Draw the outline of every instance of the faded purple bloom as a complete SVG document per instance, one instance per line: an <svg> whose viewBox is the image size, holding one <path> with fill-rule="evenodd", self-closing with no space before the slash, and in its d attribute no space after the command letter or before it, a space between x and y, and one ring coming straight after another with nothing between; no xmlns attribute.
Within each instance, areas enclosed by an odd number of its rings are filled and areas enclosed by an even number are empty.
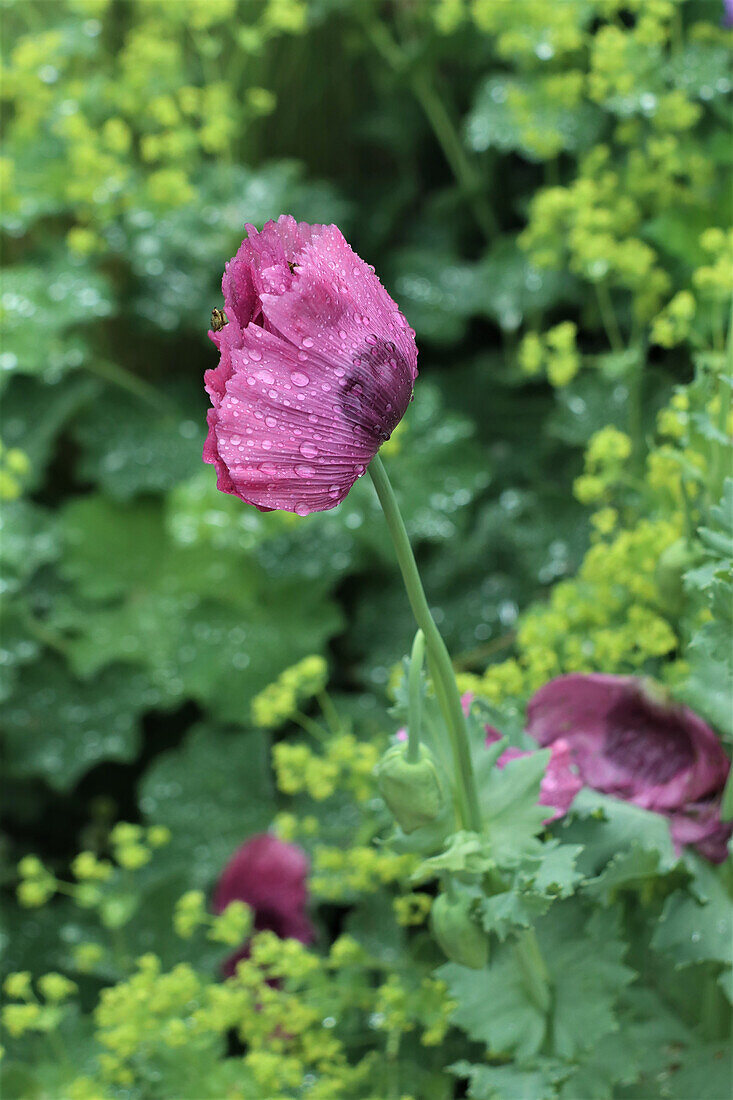
<svg viewBox="0 0 733 1100"><path fill-rule="evenodd" d="M306 944L312 943L316 935L306 912L308 897L306 882L309 865L306 855L298 846L284 842L269 834L259 834L254 836L237 850L226 865L215 888L212 907L216 913L221 913L231 901L243 901L254 910L254 926L257 931L271 930L280 938L294 938ZM225 973L232 974L238 961L248 955L247 944L225 962Z"/></svg>
<svg viewBox="0 0 733 1100"><path fill-rule="evenodd" d="M335 507L342 500L406 412L417 374L417 350L413 332L371 268L354 253L337 227L298 223L288 215L267 223L260 233L248 224L248 236L226 268L222 283L227 324L209 335L220 351L219 367L206 372L205 383L213 405L208 414L209 433L204 448L204 461L216 466L218 488L264 511L281 509L302 515Z"/></svg>
<svg viewBox="0 0 733 1100"><path fill-rule="evenodd" d="M559 739L551 747L550 758L540 786L539 804L553 808L554 812L545 819L545 825L565 815L584 783L573 764L570 747L566 741ZM510 746L498 757L497 766L501 769L512 760L530 755L530 753ZM486 747L501 739L502 734L494 728L486 725Z"/></svg>
<svg viewBox="0 0 733 1100"><path fill-rule="evenodd" d="M723 10L722 24L726 27L733 27L733 0L723 0Z"/></svg>
<svg viewBox="0 0 733 1100"><path fill-rule="evenodd" d="M638 678L598 674L571 674L555 679L540 689L529 702L527 731L541 746L567 744L585 785L668 817L675 845L694 844L709 859L718 862L726 857L726 844L733 827L720 821L720 801L730 764L714 731L689 708L664 701Z"/></svg>

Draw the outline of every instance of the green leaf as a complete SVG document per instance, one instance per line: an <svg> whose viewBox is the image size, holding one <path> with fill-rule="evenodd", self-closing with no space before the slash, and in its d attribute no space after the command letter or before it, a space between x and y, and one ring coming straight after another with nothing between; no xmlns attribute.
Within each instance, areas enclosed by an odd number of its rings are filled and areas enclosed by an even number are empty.
<svg viewBox="0 0 733 1100"><path fill-rule="evenodd" d="M492 1054L513 1055L518 1061L537 1054L546 1041L556 1057L573 1060L616 1028L615 1002L634 975L621 961L627 948L618 935L617 914L599 910L587 918L585 910L576 899L560 902L536 922L535 929L542 958L549 974L552 1007L548 1018L532 999L529 983L525 984L521 963L513 943L498 944L486 969L474 972L450 963L436 973L448 984L450 996L459 1002L452 1019L473 1039L484 1043Z"/></svg>
<svg viewBox="0 0 733 1100"><path fill-rule="evenodd" d="M83 449L77 470L81 479L97 483L114 498L124 501L142 493L160 493L171 489L199 469L206 424L200 410L201 403L197 388L198 402L185 401L180 386L160 388L160 400L157 408L153 403L111 387L106 388L99 398L84 411L74 424L74 436Z"/></svg>
<svg viewBox="0 0 733 1100"><path fill-rule="evenodd" d="M8 289L4 291L1 302L4 333L3 367L6 371L42 375L47 382L57 382L62 374L81 365L89 354L85 341L78 335L69 332L112 313L113 305L109 284L102 275L81 263L70 266L67 255L60 254L35 265L11 267L6 273Z"/></svg>
<svg viewBox="0 0 733 1100"><path fill-rule="evenodd" d="M679 968L710 960L728 965L733 964L733 921L731 917L731 900L717 872L702 865L702 861L695 861L698 869L692 888L699 896L694 898L688 890L677 890L667 898L652 940L652 947L668 956L673 966Z"/></svg>
<svg viewBox="0 0 733 1100"><path fill-rule="evenodd" d="M77 673L88 677L116 660L143 666L164 697L172 700L187 696L198 700L224 721L248 721L250 699L289 665L310 653L319 652L326 639L337 630L340 620L334 605L325 598L324 585L315 582L304 588L297 580L272 581L247 555L212 555L205 546L182 547L170 544L160 511L152 502L121 506L97 496L75 501L65 509L62 522L67 544L62 570L82 598L56 600L53 616L54 627L69 632L68 650Z"/></svg>
<svg viewBox="0 0 733 1100"><path fill-rule="evenodd" d="M627 890L638 891L643 884L670 871L670 867L662 868L663 858L659 849L647 848L641 842L631 844L630 849L619 853L610 860L601 874L585 883L584 892L605 906L612 904L617 898L620 891Z"/></svg>
<svg viewBox="0 0 733 1100"><path fill-rule="evenodd" d="M59 551L59 542L53 515L45 509L23 499L4 503L0 520L0 565L2 569L6 593L15 589L41 566L57 559Z"/></svg>
<svg viewBox="0 0 733 1100"><path fill-rule="evenodd" d="M449 1067L450 1071L458 1076L471 1078L468 1095L471 1100L557 1100L557 1084L569 1072L563 1066L542 1059L537 1068L527 1069L514 1065L496 1066L473 1065L466 1062L458 1062Z"/></svg>
<svg viewBox="0 0 733 1100"><path fill-rule="evenodd" d="M538 803L540 786L550 755L549 750L543 750L508 762L503 768L491 766L489 755L474 761L477 771L477 782L485 833L489 849L499 866L515 864L528 854L533 854L539 845L536 838L547 815L547 808Z"/></svg>
<svg viewBox="0 0 733 1100"><path fill-rule="evenodd" d="M665 817L640 808L631 803L604 795L589 788L583 788L574 800L570 816L559 826L562 841L580 844L583 848L578 860L578 867L589 879L598 877L611 860L616 859L623 853L632 854L640 849L658 854L658 873L667 873L679 863L671 837L668 822ZM623 864L617 864L617 872L622 872ZM633 874L633 859L629 867Z"/></svg>
<svg viewBox="0 0 733 1100"><path fill-rule="evenodd" d="M582 880L582 875L575 869L575 862L582 849L578 846L561 844L555 838L543 843L538 853L526 857L514 871L508 890L484 898L481 907L483 923L487 931L495 933L502 941L513 931L531 926L537 918L545 913L556 899L570 896Z"/></svg>
<svg viewBox="0 0 733 1100"><path fill-rule="evenodd" d="M41 776L55 790L66 791L88 770L103 760L131 761L139 751L138 717L143 711L160 704L160 697L144 675L131 669L114 666L106 669L89 682L81 682L71 677L56 659L47 659L20 669L15 689L6 706L4 728L11 773L16 776Z"/></svg>
<svg viewBox="0 0 733 1100"><path fill-rule="evenodd" d="M176 870L185 869L187 881L193 886L207 888L239 845L254 833L267 829L275 812L269 761L269 739L261 732L247 733L228 731L207 725L197 725L180 747L161 756L151 765L140 783L139 794L140 807L151 823L164 825L171 829L173 839L157 858Z"/></svg>
<svg viewBox="0 0 733 1100"><path fill-rule="evenodd" d="M47 466L53 457L58 437L72 417L87 403L98 395L101 387L95 379L80 373L65 376L58 382L49 385L36 378L16 375L10 381L2 396L3 404L2 443L9 447L18 447L29 457L30 469L23 482L31 491L42 485Z"/></svg>
<svg viewBox="0 0 733 1100"><path fill-rule="evenodd" d="M728 1100L733 1090L733 1053L730 1042L722 1041L703 1043L691 1047L680 1056L665 1082L667 1095L674 1100L688 1100L692 1097L704 1097L708 1100Z"/></svg>
<svg viewBox="0 0 733 1100"><path fill-rule="evenodd" d="M710 516L715 526L699 528L698 533L705 547L716 556L729 561L733 556L733 477L725 480L722 499L719 504L710 509Z"/></svg>

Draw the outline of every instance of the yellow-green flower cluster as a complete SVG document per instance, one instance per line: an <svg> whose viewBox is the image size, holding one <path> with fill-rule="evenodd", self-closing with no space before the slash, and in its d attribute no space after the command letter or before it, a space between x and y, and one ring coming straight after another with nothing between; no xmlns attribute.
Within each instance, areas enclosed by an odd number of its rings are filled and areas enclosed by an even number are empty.
<svg viewBox="0 0 733 1100"><path fill-rule="evenodd" d="M681 87L664 64L678 32L678 6L669 0L617 4L600 0L595 5L596 25L591 25L591 6L584 5L571 29L560 31L553 24L566 17L567 4L556 6L556 17L550 19L548 5L541 5L548 26L540 31L533 18L524 19L530 5L474 4L476 22L499 35L497 46L533 69L531 88L542 88L542 101L572 111L595 104L615 121L608 140L581 156L577 176L564 186L549 186L537 192L532 201L529 225L519 239L539 266L568 269L599 288L599 293L622 292L630 296L635 322L646 322L657 314L673 286L666 260L644 229L646 222L682 205L706 206L714 179L714 163L690 137L703 118L703 109L691 89ZM689 299L682 298L659 320L653 337L665 346L678 341L677 330L688 322ZM703 269L693 284L713 287L723 296L732 266L721 256ZM529 124L539 111L529 91L514 89L508 103L521 126L523 111ZM560 150L559 134L546 127L534 150L540 158L550 159ZM563 49L573 50L573 69L566 60L561 72L553 70ZM600 312L607 327L609 308L607 301Z"/></svg>
<svg viewBox="0 0 733 1100"><path fill-rule="evenodd" d="M682 513L655 520L640 520L634 527L613 533L616 514L612 508L601 511L596 540L587 553L576 578L554 585L547 605L535 605L522 616L517 632L518 657L490 666L482 677L463 677L461 686L495 702L529 695L552 677L569 672L637 672L650 660L668 656L678 647L677 637L666 616L655 575L658 560L663 551L680 537L684 527ZM670 665L669 676L676 674Z"/></svg>
<svg viewBox="0 0 733 1100"><path fill-rule="evenodd" d="M43 187L48 201L68 208L76 221L67 234L69 250L81 256L106 250L108 224L122 212L136 208L168 210L196 200L198 169L212 158L229 158L251 121L274 110L275 94L258 84L248 85L246 65L222 79L221 57L261 52L272 38L303 31L307 16L306 0L275 0L237 10L236 0L191 0L178 4L152 1L131 5L122 28L105 3L85 5L71 1L59 7L59 26L45 31L33 26L12 45L3 74L3 96L9 104L5 209L9 212L21 210L28 187L28 150L43 140L47 155L44 160ZM115 51L102 58L100 53L121 29L125 37ZM102 85L97 78L102 66L112 67Z"/></svg>
<svg viewBox="0 0 733 1100"><path fill-rule="evenodd" d="M442 1042L448 1029L451 1016L457 1005L447 997L447 986L438 980L427 977L410 989L398 975L390 975L384 983L377 989L376 1008L380 1028L386 1032L403 1034L422 1026L421 1043L426 1046L435 1046Z"/></svg>
<svg viewBox="0 0 733 1100"><path fill-rule="evenodd" d="M370 797L374 790L373 771L379 757L379 747L371 742L359 740L350 733L342 733L329 738L321 752L315 752L305 743L280 742L273 747L273 760L278 786L284 793L292 795L304 792L317 801L322 801L332 796L336 790L351 792L359 802Z"/></svg>
<svg viewBox="0 0 733 1100"><path fill-rule="evenodd" d="M693 285L700 294L728 305L733 291L733 230L724 231L719 228L709 228L701 235L700 244L709 257L709 262L696 270L693 275Z"/></svg>
<svg viewBox="0 0 733 1100"><path fill-rule="evenodd" d="M0 441L0 500L11 501L17 499L23 491L23 483L30 470L30 461L25 452L17 448L5 448Z"/></svg>
<svg viewBox="0 0 733 1100"><path fill-rule="evenodd" d="M431 895L420 892L413 892L394 898L393 906L398 924L405 927L409 927L423 924L429 915L433 899Z"/></svg>
<svg viewBox="0 0 733 1100"><path fill-rule="evenodd" d="M571 322L562 322L542 335L532 332L525 335L519 349L518 358L520 368L526 375L535 375L545 370L548 379L552 385L559 388L567 385L575 376L580 368L581 360L576 344L577 326Z"/></svg>
<svg viewBox="0 0 733 1100"><path fill-rule="evenodd" d="M212 941L234 947L240 946L251 933L253 925L252 909L243 902L237 900L230 902L220 914L214 915L208 912L203 891L193 890L186 893L179 898L174 909L173 922L176 933L184 939L190 939L200 927L207 927L207 938Z"/></svg>
<svg viewBox="0 0 733 1100"><path fill-rule="evenodd" d="M17 888L17 896L21 905L29 908L42 906L56 893L57 881L55 877L36 856L30 855L20 860L18 867L18 873L21 880Z"/></svg>
<svg viewBox="0 0 733 1100"><path fill-rule="evenodd" d="M667 348L675 346L687 339L690 333L696 310L696 305L694 297L690 291L684 290L678 292L657 316L653 319L651 327L651 338L652 342Z"/></svg>
<svg viewBox="0 0 733 1100"><path fill-rule="evenodd" d="M252 700L252 720L262 728L271 729L279 728L295 715L304 702L324 691L327 680L327 664L321 655L310 655L284 671L275 682L269 685Z"/></svg>
<svg viewBox="0 0 733 1100"><path fill-rule="evenodd" d="M596 503L606 496L611 489L615 488L623 477L625 465L630 457L633 449L632 441L628 435L612 426L607 426L594 434L589 442L585 457L585 472L574 482L574 494L580 502L586 504Z"/></svg>
<svg viewBox="0 0 733 1100"><path fill-rule="evenodd" d="M17 896L21 905L28 907L41 907L57 893L69 894L82 908L95 908L103 902L105 896L104 885L111 882L120 871L135 871L148 863L152 856L152 849L168 844L171 832L164 826L145 827L121 821L110 832L109 841L118 869L110 860L100 859L93 851L82 851L72 860L71 869L75 882L60 881L36 856L29 855L19 861L18 870L20 881L17 888ZM110 920L115 920L110 909Z"/></svg>
<svg viewBox="0 0 733 1100"><path fill-rule="evenodd" d="M65 1012L60 1006L77 992L77 985L65 976L55 972L46 973L39 978L36 984L42 999L40 1002L33 990L30 971L10 973L3 984L3 993L14 1002L3 1005L0 1018L9 1035L16 1038L28 1032L47 1033L56 1029L63 1019Z"/></svg>
<svg viewBox="0 0 733 1100"><path fill-rule="evenodd" d="M656 254L652 247L636 235L642 223L642 211L623 184L616 165L611 168L609 146L598 146L582 161L579 177L566 187L551 187L537 193L532 202L530 223L519 239L539 267L565 267L592 283L616 287L633 293L635 311L639 317L648 317L658 310L660 302L670 285L669 277L658 263Z"/></svg>
<svg viewBox="0 0 733 1100"><path fill-rule="evenodd" d="M482 31L496 36L495 46L498 56L523 63L560 58L579 49L583 45L585 16L588 7L580 0L567 0L561 5L549 5L542 0L526 0L520 5L497 3L493 0L473 0L470 11L476 26Z"/></svg>
<svg viewBox="0 0 733 1100"><path fill-rule="evenodd" d="M310 884L313 893L326 900L350 899L355 894L373 893L385 885L406 881L418 861L411 853L396 853L384 848L355 844L347 848L324 845L316 845L313 852L313 868Z"/></svg>

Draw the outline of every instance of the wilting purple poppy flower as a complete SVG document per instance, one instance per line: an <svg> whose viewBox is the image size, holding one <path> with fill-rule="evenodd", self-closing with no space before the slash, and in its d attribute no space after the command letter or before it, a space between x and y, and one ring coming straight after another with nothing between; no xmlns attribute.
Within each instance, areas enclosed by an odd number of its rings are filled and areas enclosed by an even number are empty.
<svg viewBox="0 0 733 1100"><path fill-rule="evenodd" d="M248 236L226 268L222 283L227 323L209 334L221 353L218 367L205 373L205 384L212 401L203 461L216 466L218 488L264 511L281 509L303 515L337 506L406 413L417 374L417 350L413 332L371 268L354 253L336 226L310 225L282 215L277 222L268 222L260 232L248 224Z"/></svg>
<svg viewBox="0 0 733 1100"><path fill-rule="evenodd" d="M723 0L723 10L722 24L726 27L733 27L733 0Z"/></svg>
<svg viewBox="0 0 733 1100"><path fill-rule="evenodd" d="M545 819L545 825L565 815L584 783L573 764L570 747L566 741L559 739L551 747L550 758L540 786L539 804L553 808L554 812ZM529 753L514 747L508 747L497 760L497 767L502 768L512 760L529 755ZM486 746L490 745L501 739L501 733L487 724L486 729Z"/></svg>
<svg viewBox="0 0 733 1100"><path fill-rule="evenodd" d="M280 938L293 938L307 944L313 942L315 934L306 912L308 898L306 880L309 865L306 855L298 846L284 842L269 834L258 834L238 848L225 867L216 886L211 907L219 914L234 900L243 901L254 910L254 926L257 931L271 930ZM224 970L228 974L232 974L237 962L248 955L247 945L243 947L226 961Z"/></svg>
<svg viewBox="0 0 733 1100"><path fill-rule="evenodd" d="M676 846L693 843L709 860L720 861L726 857L726 844L733 827L720 821L720 800L730 765L715 732L689 708L662 701L638 678L598 674L571 674L555 679L540 689L529 702L527 731L541 746L557 745L561 739L569 748L585 785L667 816Z"/></svg>

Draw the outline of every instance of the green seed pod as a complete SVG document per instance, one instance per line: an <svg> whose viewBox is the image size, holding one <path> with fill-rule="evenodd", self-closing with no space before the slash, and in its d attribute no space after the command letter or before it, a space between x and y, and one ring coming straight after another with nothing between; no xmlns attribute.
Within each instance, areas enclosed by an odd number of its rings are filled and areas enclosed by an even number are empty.
<svg viewBox="0 0 733 1100"><path fill-rule="evenodd" d="M441 894L434 902L431 911L431 925L434 937L445 954L451 961L472 969L481 969L487 965L489 956L489 944L487 935L471 915L471 899L466 896L451 897L447 894Z"/></svg>
<svg viewBox="0 0 733 1100"><path fill-rule="evenodd" d="M659 559L655 572L655 581L665 610L674 615L680 615L685 604L685 595L683 577L686 572L699 564L701 557L700 550L687 539L681 537L664 550Z"/></svg>
<svg viewBox="0 0 733 1100"><path fill-rule="evenodd" d="M419 759L414 763L408 761L406 746L397 745L387 750L375 769L379 790L385 802L403 831L409 833L431 822L438 816L443 804L443 798L439 776L431 754L424 744L420 746Z"/></svg>

